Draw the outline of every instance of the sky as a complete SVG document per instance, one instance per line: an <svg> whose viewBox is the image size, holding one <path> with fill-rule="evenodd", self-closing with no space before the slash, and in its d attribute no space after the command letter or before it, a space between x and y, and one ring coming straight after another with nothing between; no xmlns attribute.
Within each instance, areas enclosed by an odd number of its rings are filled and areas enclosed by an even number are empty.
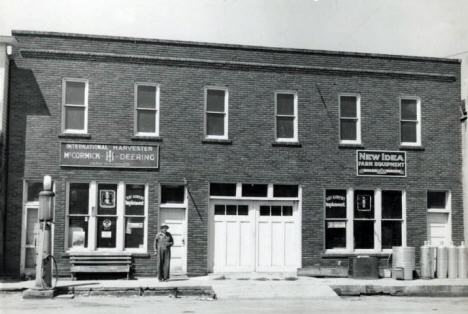
<svg viewBox="0 0 468 314"><path fill-rule="evenodd" d="M31 30L162 39L308 49L436 57L461 58L465 84L461 94L466 98L468 90L468 0L130 0L0 0L0 35L11 35L11 30Z"/></svg>

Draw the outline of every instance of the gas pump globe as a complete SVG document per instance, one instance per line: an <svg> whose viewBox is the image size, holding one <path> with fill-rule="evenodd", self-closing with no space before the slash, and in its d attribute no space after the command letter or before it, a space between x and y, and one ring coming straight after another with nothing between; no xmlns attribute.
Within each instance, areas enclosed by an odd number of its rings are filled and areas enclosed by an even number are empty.
<svg viewBox="0 0 468 314"><path fill-rule="evenodd" d="M54 205L54 199L55 193L51 191L46 190L39 192L39 214L38 212L40 222L47 221L52 221L53 219Z"/></svg>

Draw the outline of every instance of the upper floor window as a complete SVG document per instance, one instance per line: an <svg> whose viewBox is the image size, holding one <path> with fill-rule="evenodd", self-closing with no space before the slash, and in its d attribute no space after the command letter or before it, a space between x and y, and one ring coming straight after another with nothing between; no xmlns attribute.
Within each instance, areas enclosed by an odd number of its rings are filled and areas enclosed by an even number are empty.
<svg viewBox="0 0 468 314"><path fill-rule="evenodd" d="M62 100L63 104L62 117L62 131L69 133L87 133L87 122L88 100L88 83L86 80L76 79L65 79L63 82L63 93Z"/></svg>
<svg viewBox="0 0 468 314"><path fill-rule="evenodd" d="M400 98L400 108L401 130L401 145L421 145L421 117L420 98Z"/></svg>
<svg viewBox="0 0 468 314"><path fill-rule="evenodd" d="M344 94L340 96L339 100L340 114L340 143L359 144L361 143L361 130L360 107L360 96L355 94Z"/></svg>
<svg viewBox="0 0 468 314"><path fill-rule="evenodd" d="M275 140L281 142L298 142L298 118L297 93L288 91L284 92L280 91L275 93L275 111L276 121L275 136Z"/></svg>
<svg viewBox="0 0 468 314"><path fill-rule="evenodd" d="M209 138L228 139L228 90L225 88L214 87L210 87L205 89L205 137Z"/></svg>
<svg viewBox="0 0 468 314"><path fill-rule="evenodd" d="M135 86L135 135L159 136L159 86L154 84L149 84L137 83Z"/></svg>

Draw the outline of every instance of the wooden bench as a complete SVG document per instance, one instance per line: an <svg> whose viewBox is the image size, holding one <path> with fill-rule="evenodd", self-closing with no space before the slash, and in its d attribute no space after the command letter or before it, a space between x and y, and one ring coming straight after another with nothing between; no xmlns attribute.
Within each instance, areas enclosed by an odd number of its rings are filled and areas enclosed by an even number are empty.
<svg viewBox="0 0 468 314"><path fill-rule="evenodd" d="M74 280L76 273L127 273L127 280L129 279L132 263L132 258L131 254L113 253L100 253L90 252L88 253L76 253L70 254L70 265L71 279Z"/></svg>

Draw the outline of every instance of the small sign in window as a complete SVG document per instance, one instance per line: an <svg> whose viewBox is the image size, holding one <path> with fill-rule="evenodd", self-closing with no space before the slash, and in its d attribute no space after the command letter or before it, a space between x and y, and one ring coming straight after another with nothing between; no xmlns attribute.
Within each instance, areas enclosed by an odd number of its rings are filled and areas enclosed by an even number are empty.
<svg viewBox="0 0 468 314"><path fill-rule="evenodd" d="M372 196L370 195L357 195L357 210L360 211L371 211L372 207Z"/></svg>
<svg viewBox="0 0 468 314"><path fill-rule="evenodd" d="M115 191L113 190L100 190L100 207L103 208L115 208Z"/></svg>

